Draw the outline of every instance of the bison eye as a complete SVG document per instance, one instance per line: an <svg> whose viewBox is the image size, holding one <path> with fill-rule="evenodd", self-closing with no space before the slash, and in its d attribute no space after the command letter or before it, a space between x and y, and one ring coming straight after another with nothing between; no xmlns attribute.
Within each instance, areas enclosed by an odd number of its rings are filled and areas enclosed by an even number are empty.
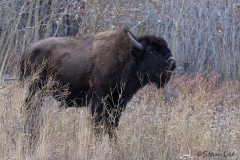
<svg viewBox="0 0 240 160"><path fill-rule="evenodd" d="M152 50L150 53L151 54L153 54Z"/></svg>

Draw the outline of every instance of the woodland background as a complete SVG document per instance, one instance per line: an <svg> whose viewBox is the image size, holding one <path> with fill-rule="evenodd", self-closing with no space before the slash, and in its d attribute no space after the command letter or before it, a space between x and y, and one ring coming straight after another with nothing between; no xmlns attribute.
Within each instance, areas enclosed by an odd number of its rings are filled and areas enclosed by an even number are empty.
<svg viewBox="0 0 240 160"><path fill-rule="evenodd" d="M19 59L21 55L30 44L41 39L54 36L76 36L87 34L93 34L98 32L117 29L123 27L129 27L133 33L137 35L150 34L159 35L165 38L178 62L177 74L191 74L199 71L204 75L215 72L221 75L222 80L236 79L240 79L240 2L237 0L204 0L200 1L196 0L130 0L55 0L0 0L0 63L1 71L0 69L1 81L4 78L17 78L19 66Z"/></svg>

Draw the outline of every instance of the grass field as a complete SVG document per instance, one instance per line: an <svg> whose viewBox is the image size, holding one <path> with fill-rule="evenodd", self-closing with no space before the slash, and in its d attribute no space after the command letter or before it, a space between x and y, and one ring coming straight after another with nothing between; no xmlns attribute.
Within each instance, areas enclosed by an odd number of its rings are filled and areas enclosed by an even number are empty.
<svg viewBox="0 0 240 160"><path fill-rule="evenodd" d="M24 140L25 134L23 130L24 113L21 109L26 95L26 89L20 87L17 82L7 85L0 92L0 159L10 159L15 160L24 159L28 160L33 159L47 160L58 159L72 159L110 160L114 159L119 160L142 159L147 160L162 159L166 160L187 159L240 159L240 127L239 123L240 117L240 86L239 82L232 82L218 83L218 75L212 74L206 78L202 78L198 73L193 76L174 77L170 84L168 97L162 95L161 90L157 90L154 86L147 86L137 93L128 105L122 117L117 135L119 140L114 144L110 144L108 136L104 136L101 142L96 141L91 131L89 120L89 112L87 108L59 108L59 102L56 102L51 96L45 97L45 101L42 107L42 114L43 120L40 130L40 137L35 154L30 156L22 151L25 146Z"/></svg>

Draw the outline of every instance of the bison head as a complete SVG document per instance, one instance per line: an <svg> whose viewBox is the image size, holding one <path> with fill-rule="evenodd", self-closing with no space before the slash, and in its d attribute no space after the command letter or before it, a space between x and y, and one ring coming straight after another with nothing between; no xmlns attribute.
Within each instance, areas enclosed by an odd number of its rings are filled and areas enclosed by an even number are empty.
<svg viewBox="0 0 240 160"><path fill-rule="evenodd" d="M128 35L133 45L131 52L132 56L134 56L137 60L137 71L143 75L144 75L143 81L146 85L149 81L156 84L158 88L163 87L170 79L172 72L176 67L176 61L167 45L167 43L163 38L154 36L147 35L136 39L128 32Z"/></svg>

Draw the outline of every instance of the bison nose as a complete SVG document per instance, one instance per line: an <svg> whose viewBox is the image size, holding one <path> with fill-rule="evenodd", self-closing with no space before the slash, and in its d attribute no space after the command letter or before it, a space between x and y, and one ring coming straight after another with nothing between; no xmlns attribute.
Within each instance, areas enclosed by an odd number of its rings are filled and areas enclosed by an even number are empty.
<svg viewBox="0 0 240 160"><path fill-rule="evenodd" d="M177 60L173 57L171 57L167 59L169 62L175 62Z"/></svg>
<svg viewBox="0 0 240 160"><path fill-rule="evenodd" d="M173 71L176 67L176 59L175 58L171 56L170 58L169 56L169 58L165 60L167 67L168 70Z"/></svg>

